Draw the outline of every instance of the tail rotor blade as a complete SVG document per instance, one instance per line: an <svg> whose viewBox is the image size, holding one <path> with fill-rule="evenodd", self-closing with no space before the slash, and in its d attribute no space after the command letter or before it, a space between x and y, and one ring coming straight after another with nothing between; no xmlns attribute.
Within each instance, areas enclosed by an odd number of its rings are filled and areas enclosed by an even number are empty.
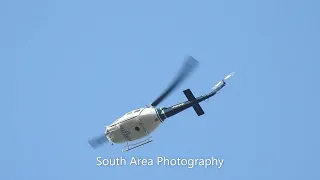
<svg viewBox="0 0 320 180"><path fill-rule="evenodd" d="M88 142L93 149L95 149L107 143L108 143L108 139L104 136L106 135L102 135L97 137L96 137L88 141Z"/></svg>
<svg viewBox="0 0 320 180"><path fill-rule="evenodd" d="M233 72L231 73L224 78L224 80L226 80L233 76L235 73Z"/></svg>
<svg viewBox="0 0 320 180"><path fill-rule="evenodd" d="M176 88L186 79L197 66L199 62L194 58L192 56L188 56L185 61L180 71L176 77L165 91L153 102L152 102L151 106L156 106L161 102Z"/></svg>

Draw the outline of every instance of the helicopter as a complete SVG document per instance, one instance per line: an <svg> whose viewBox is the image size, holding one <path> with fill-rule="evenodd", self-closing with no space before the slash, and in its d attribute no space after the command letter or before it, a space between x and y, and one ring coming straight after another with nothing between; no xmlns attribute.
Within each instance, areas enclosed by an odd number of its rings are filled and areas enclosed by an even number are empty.
<svg viewBox="0 0 320 180"><path fill-rule="evenodd" d="M127 113L108 126L105 127L105 131L103 135L94 138L88 141L92 148L97 148L108 142L112 145L126 143L125 148L122 152L128 151L144 145L153 141L151 138L151 133L155 131L165 120L191 107L192 107L197 115L200 116L205 114L202 108L199 104L201 102L207 100L218 93L226 84L226 80L235 74L233 73L229 74L215 85L211 89L210 93L195 97L190 89L182 91L188 100L168 107L162 107L158 108L157 106L190 75L199 64L198 60L191 56L187 56L183 65L175 78L163 93L148 106L134 110ZM140 141L136 143L132 143L137 140Z"/></svg>

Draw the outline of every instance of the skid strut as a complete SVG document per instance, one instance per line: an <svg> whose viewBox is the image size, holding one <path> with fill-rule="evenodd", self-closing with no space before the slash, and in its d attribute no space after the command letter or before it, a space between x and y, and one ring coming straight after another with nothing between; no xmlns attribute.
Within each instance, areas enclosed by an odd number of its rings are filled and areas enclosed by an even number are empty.
<svg viewBox="0 0 320 180"><path fill-rule="evenodd" d="M136 148L149 143L153 141L152 139L151 141L151 137L147 130L144 128L143 124L140 123L140 124L142 127L144 131L148 137L145 139L139 142L133 144L129 144L128 140L127 142L126 149L122 150L122 152L125 152Z"/></svg>
<svg viewBox="0 0 320 180"><path fill-rule="evenodd" d="M127 141L126 149L122 150L122 152L125 152L136 148L149 143L153 141L154 140L149 139L152 137L150 137L146 138L146 139L134 144L129 144Z"/></svg>

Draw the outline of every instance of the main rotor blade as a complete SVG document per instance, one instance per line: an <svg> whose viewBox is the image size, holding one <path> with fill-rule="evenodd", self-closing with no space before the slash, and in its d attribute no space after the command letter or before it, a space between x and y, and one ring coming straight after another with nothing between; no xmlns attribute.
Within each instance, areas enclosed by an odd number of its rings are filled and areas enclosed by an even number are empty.
<svg viewBox="0 0 320 180"><path fill-rule="evenodd" d="M106 135L103 135L96 137L88 141L88 142L91 146L91 147L95 149L107 143L108 141L108 139L104 136Z"/></svg>
<svg viewBox="0 0 320 180"><path fill-rule="evenodd" d="M198 61L194 58L192 56L188 56L185 60L185 61L177 76L176 77L171 83L165 91L153 102L152 102L151 106L156 106L161 102L176 88L185 80L188 75L197 67L198 63Z"/></svg>

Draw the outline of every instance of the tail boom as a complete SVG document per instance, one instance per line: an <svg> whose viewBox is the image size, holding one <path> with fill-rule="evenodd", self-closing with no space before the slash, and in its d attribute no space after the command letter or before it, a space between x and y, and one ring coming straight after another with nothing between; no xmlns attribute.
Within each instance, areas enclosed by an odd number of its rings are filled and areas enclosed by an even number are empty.
<svg viewBox="0 0 320 180"><path fill-rule="evenodd" d="M170 107L164 107L156 110L159 114L159 118L160 116L163 122L164 120L164 119L168 118L185 110L189 108L189 107L193 107L194 111L196 112L198 116L205 114L199 103L217 94L226 84L225 80L231 77L234 73L232 73L230 74L220 81L215 85L210 93L200 96L196 98L194 96L190 89L187 89L183 91L188 100L188 101L183 102Z"/></svg>

